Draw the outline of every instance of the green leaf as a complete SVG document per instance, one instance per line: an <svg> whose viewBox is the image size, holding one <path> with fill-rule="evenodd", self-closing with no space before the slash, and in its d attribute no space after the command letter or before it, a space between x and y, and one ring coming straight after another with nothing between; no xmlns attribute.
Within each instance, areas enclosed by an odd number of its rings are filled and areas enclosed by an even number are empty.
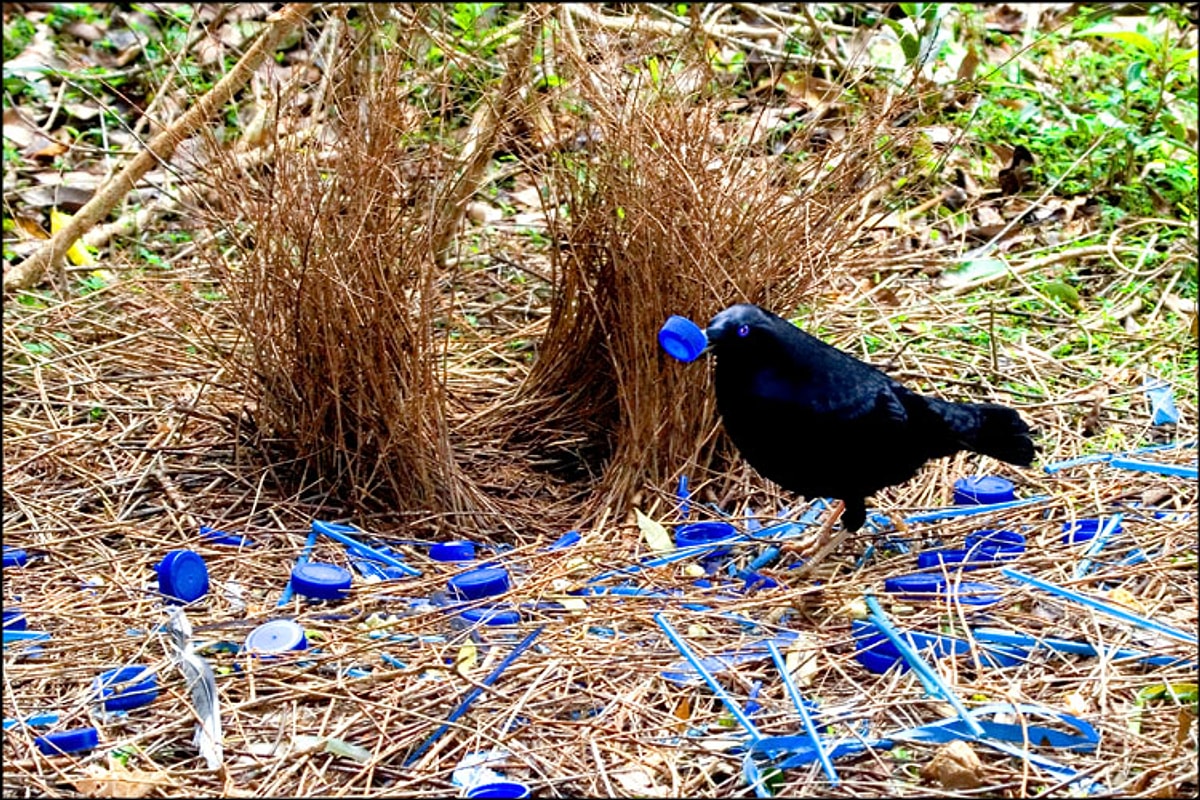
<svg viewBox="0 0 1200 800"><path fill-rule="evenodd" d="M1130 30L1119 24L1111 22L1105 22L1094 26L1084 31L1075 34L1075 38L1087 36L1099 36L1123 42L1133 46L1147 55L1153 58L1159 49L1157 44L1143 33L1135 30Z"/></svg>
<svg viewBox="0 0 1200 800"><path fill-rule="evenodd" d="M956 285L968 283L981 279L1004 273L1008 269L1005 261L997 258L980 258L967 261L959 268L954 270L948 270L944 275L945 282L950 285Z"/></svg>
<svg viewBox="0 0 1200 800"><path fill-rule="evenodd" d="M651 57L648 61L648 67L653 85L657 86L661 85L661 77L660 70L657 58Z"/></svg>
<svg viewBox="0 0 1200 800"><path fill-rule="evenodd" d="M1049 281L1042 286L1042 290L1050 297L1075 310L1080 311L1084 309L1078 291L1073 287L1062 281Z"/></svg>

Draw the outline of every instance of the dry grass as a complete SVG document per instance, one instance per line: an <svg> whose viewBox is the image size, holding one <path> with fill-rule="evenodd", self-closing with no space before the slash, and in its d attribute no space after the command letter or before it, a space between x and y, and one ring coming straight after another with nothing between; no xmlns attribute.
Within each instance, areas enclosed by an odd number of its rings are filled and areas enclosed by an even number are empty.
<svg viewBox="0 0 1200 800"><path fill-rule="evenodd" d="M784 631L796 634L802 693L819 702L827 735L873 737L950 715L909 673L871 674L852 657L851 606L872 589L899 627L932 633L981 625L1198 659L1197 650L1008 583L992 568L969 574L1005 587L987 613L950 603L892 603L882 582L915 569L916 552L987 526L1022 527L1030 543L1019 569L1096 595L1119 588L1146 615L1189 631L1198 626L1194 520L1159 520L1123 504L1152 495L1160 508L1197 512L1196 483L1090 465L1055 474L1004 469L1023 495L1050 494L1045 504L991 517L913 525L898 535L914 552L888 552L882 534L853 537L803 583L782 562L767 570L782 586L745 595L736 580L701 589L684 562L641 572L633 582L664 597L589 597L572 610L552 605L593 576L648 555L637 527L612 521L631 500L670 525L670 482L682 472L736 518L753 507L767 518L785 502L721 446L703 366L671 363L655 350L654 332L670 312L700 320L734 299L808 309L804 326L932 394L1015 404L1042 431L1045 462L1102 449L1098 436L1130 448L1152 438L1137 371L1153 360L1180 369L1185 349L1162 317L1120 340L1128 365L1118 370L1101 347L1052 356L1081 326L1019 316L1027 286L996 291L994 313L931 292L928 280L902 264L873 281L862 276L894 242L865 235L864 196L903 165L903 149L878 154L884 111L838 145L796 144L811 157L791 164L734 143L701 74L684 70L660 87L600 65L595 84L572 83L599 134L585 150L525 157L545 196L554 247L546 277L492 302L496 274L464 257L438 268L427 222L458 156L410 133L427 124L386 59L376 84L349 59L329 95L339 112L323 146L282 152L258 172L229 171L212 246L241 244L221 262L210 256L147 274L113 258L120 282L66 302L26 293L4 307L4 541L34 554L29 567L4 571L4 601L52 636L38 655L23 643L4 648L4 717L57 711L60 729L97 725L103 746L90 754L48 759L32 746L37 730L19 727L4 734L4 796L95 795L85 781L102 775L153 785L151 796L447 796L453 770L467 752L502 746L511 753L499 770L543 796L749 796L726 711L705 686L670 683L660 673L681 660L651 618L663 610L699 654L721 653ZM1092 754L1034 748L1127 796L1177 796L1197 793L1195 706L1163 699L1137 710L1136 693L1159 684L1195 684L1195 669L1038 652L1013 668L983 670L970 655L936 662L966 703L1010 701L1074 708L1102 734ZM226 766L210 772L190 744L194 720L186 686L157 631L164 618L151 567L180 546L206 557L213 590L187 609L199 644L218 673ZM350 520L402 552L422 577L380 584L358 580L345 603L276 605L313 519ZM423 544L464 534L520 542L514 550L486 551L520 579L504 600L522 611L516 631L465 627L441 606L447 580L464 567L429 561ZM926 796L939 789L917 774L936 746L838 760L842 796ZM761 656L718 676L741 705L759 682L757 726L767 735L797 735L800 723L770 659ZM101 671L130 663L151 665L163 690L156 702L123 718L96 718L88 686ZM959 455L876 497L876 505L896 514L947 504L954 478L997 466ZM1071 790L1022 760L981 748L983 791L994 796L1067 795ZM1098 556L1093 574L1075 582L1077 550L1061 542L1062 522L1125 510L1125 532ZM256 625L282 615L303 623L315 649L270 663L232 654ZM541 636L412 767L404 763L523 636L544 625ZM776 790L783 795L833 794L816 766L787 770ZM1178 440L1196 439L1196 386L1177 381ZM1021 339L980 348L952 333L1021 326ZM255 548L223 548L197 534L201 523L250 536ZM561 552L538 549L575 523L584 541ZM311 558L348 566L345 548L320 540ZM366 749L365 762L326 751L328 737ZM1194 449L1157 453L1156 460L1194 464ZM761 546L737 544L732 557L743 567ZM533 367L515 355L527 341L538 348ZM222 278L230 298L203 300ZM131 778L109 758L124 752ZM1148 560L1121 563L1136 547Z"/></svg>
<svg viewBox="0 0 1200 800"><path fill-rule="evenodd" d="M219 266L229 288L242 341L232 354L237 377L245 383L255 430L287 445L281 458L299 460L298 482L334 493L354 507L378 510L392 505L460 514L487 506L463 470L449 439L437 330L447 328L451 312L432 257L431 217L446 186L438 147L428 144L427 116L419 111L401 79L405 54L395 52L379 76L366 71L365 54L345 59L332 93L332 119L318 148L278 148L269 169L244 172L232 160L221 164L222 206L212 213L239 226L238 246Z"/></svg>
<svg viewBox="0 0 1200 800"><path fill-rule="evenodd" d="M587 71L577 90L590 115L582 149L556 155L538 175L554 240L550 317L533 367L520 392L518 420L511 422L513 439L532 443L562 470L597 478L591 507L624 509L644 485L663 486L682 471L725 467L730 448L717 438L712 387L702 365L684 367L662 354L655 333L670 314L682 314L702 323L728 304L749 301L784 310L796 308L834 274L849 274L878 257L880 246L863 247L868 197L904 169L903 130L888 129L887 121L902 112L906 101L896 97L860 120L837 142L820 141L823 129L814 124L801 126L780 146L806 157L785 160L738 139L754 133L772 109L768 104L732 117L716 74L700 66L666 62L657 70L646 65L657 56L626 52L579 53L561 48L576 59L571 74Z"/></svg>

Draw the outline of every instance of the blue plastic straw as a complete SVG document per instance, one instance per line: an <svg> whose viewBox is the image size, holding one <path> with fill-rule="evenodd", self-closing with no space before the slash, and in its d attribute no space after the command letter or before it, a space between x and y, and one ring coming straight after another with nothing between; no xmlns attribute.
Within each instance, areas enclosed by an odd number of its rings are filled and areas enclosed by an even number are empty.
<svg viewBox="0 0 1200 800"><path fill-rule="evenodd" d="M972 634L977 642L1011 645L1023 648L1044 649L1084 656L1098 656L1102 653L1091 643L1053 638L1039 638L1027 635L986 628L977 628L972 630ZM1195 669L1195 663L1181 657L1162 655L1153 655L1140 651L1125 649L1105 650L1106 657L1113 659L1132 659L1155 666L1187 666Z"/></svg>
<svg viewBox="0 0 1200 800"><path fill-rule="evenodd" d="M3 630L3 644L18 642L31 642L46 641L51 639L51 634L47 632L28 630Z"/></svg>
<svg viewBox="0 0 1200 800"><path fill-rule="evenodd" d="M8 730L19 725L23 725L33 727L47 727L58 723L60 718L59 713L50 713L36 714L23 719L17 718L3 718L3 730Z"/></svg>
<svg viewBox="0 0 1200 800"><path fill-rule="evenodd" d="M296 561L296 565L307 563L315 546L317 538L317 532L314 524L313 528L310 532L306 540L305 545ZM277 604L277 608L287 605L292 598L294 592L290 578Z"/></svg>
<svg viewBox="0 0 1200 800"><path fill-rule="evenodd" d="M1005 567L1001 571L1006 577L1031 585L1051 593L1071 600L1105 614L1130 623L1194 645L1200 644L1197 636L1125 610L1100 600L1042 580L1014 569Z"/></svg>
<svg viewBox="0 0 1200 800"><path fill-rule="evenodd" d="M439 738L448 730L450 726L466 712L470 706L483 692L484 688L488 687L494 683L500 676L521 654L531 646L540 633L544 630L544 625L534 630L524 638L486 678L467 695L459 706L452 711L445 722L405 761L404 766L409 767Z"/></svg>
<svg viewBox="0 0 1200 800"><path fill-rule="evenodd" d="M402 560L380 550L371 547L348 535L347 531L358 531L352 526L316 520L312 524L313 531L324 535L366 556L398 569L409 576L415 577L422 575L419 571L406 564Z"/></svg>
<svg viewBox="0 0 1200 800"><path fill-rule="evenodd" d="M681 521L686 521L690 515L690 494L688 486L688 477L685 475L680 477L676 495L679 502L678 509L678 516Z"/></svg>
<svg viewBox="0 0 1200 800"><path fill-rule="evenodd" d="M1109 453L1096 454L1078 457L1048 464L1043 467L1044 472L1051 474L1066 468L1093 463L1110 462L1116 459L1123 459L1127 456L1144 454L1169 450L1197 447L1197 440L1188 442L1174 442L1149 446L1129 451L1123 454Z"/></svg>
<svg viewBox="0 0 1200 800"><path fill-rule="evenodd" d="M965 707L951 687L944 682L936 670L932 669L898 633L887 618L877 600L870 593L863 595L873 622L905 659L922 680L927 692L934 696L940 696L953 707L959 717L973 734L981 738L987 738L984 729ZM930 692L930 683L934 689Z"/></svg>
<svg viewBox="0 0 1200 800"><path fill-rule="evenodd" d="M755 742L763 739L762 735L736 702L729 695L698 658L692 653L690 649L678 634L666 620L662 613L657 613L652 617L672 643L703 679Z"/></svg>
<svg viewBox="0 0 1200 800"><path fill-rule="evenodd" d="M1198 468L1125 458L1114 458L1108 463L1111 467L1128 470L1159 474L1196 480L1200 475Z"/></svg>
<svg viewBox="0 0 1200 800"><path fill-rule="evenodd" d="M801 718L802 725L812 742L815 753L831 785L835 786L839 784L840 780L827 751L823 746L821 737L804 702L803 698L787 670L785 659L773 640L767 640L767 647L776 666L780 673L789 695Z"/></svg>
<svg viewBox="0 0 1200 800"><path fill-rule="evenodd" d="M1094 557L1105 547L1115 531L1119 529L1123 518L1123 514L1117 513L1107 519L1105 523L1089 543L1081 559L1077 565L1073 577L1077 579L1084 577L1091 569Z"/></svg>
<svg viewBox="0 0 1200 800"><path fill-rule="evenodd" d="M1113 458L1113 454L1109 453L1103 454L1095 454L1068 459L1048 464L1043 466L1043 471L1048 474L1053 474L1061 470L1077 466L1093 463L1107 462Z"/></svg>
<svg viewBox="0 0 1200 800"><path fill-rule="evenodd" d="M947 519L981 514L1031 505L1050 500L1050 495L1039 495L1034 497L1023 499L991 504L959 506L943 508L912 515L904 519L906 524L913 524L937 521Z"/></svg>

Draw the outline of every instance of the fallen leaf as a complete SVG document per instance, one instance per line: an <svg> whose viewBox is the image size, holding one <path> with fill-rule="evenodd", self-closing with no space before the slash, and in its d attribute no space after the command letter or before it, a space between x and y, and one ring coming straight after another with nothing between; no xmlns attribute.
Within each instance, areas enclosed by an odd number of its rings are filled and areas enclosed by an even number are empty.
<svg viewBox="0 0 1200 800"><path fill-rule="evenodd" d="M945 745L937 751L931 761L921 769L921 777L938 781L945 789L975 789L983 784L983 764L968 743L957 739Z"/></svg>
<svg viewBox="0 0 1200 800"><path fill-rule="evenodd" d="M1107 592L1107 599L1113 602L1131 609L1140 613L1144 613L1144 609L1141 604L1131 592L1123 587L1119 587Z"/></svg>
<svg viewBox="0 0 1200 800"><path fill-rule="evenodd" d="M67 259L77 266L92 266L96 263L81 240L76 240L66 253ZM62 213L57 208L51 208L51 234L56 234L64 227L70 219L70 215Z"/></svg>
<svg viewBox="0 0 1200 800"><path fill-rule="evenodd" d="M669 793L667 788L656 785L651 774L641 766L634 766L611 773L612 778L629 794L634 796L655 797L665 797Z"/></svg>
<svg viewBox="0 0 1200 800"><path fill-rule="evenodd" d="M635 514L637 525L647 544L654 552L663 553L674 551L675 547L671 537L661 524L645 515L640 509L635 509Z"/></svg>
<svg viewBox="0 0 1200 800"><path fill-rule="evenodd" d="M1075 716L1083 716L1088 712L1089 708L1087 701L1079 692L1071 692L1064 696L1063 701L1064 710Z"/></svg>
<svg viewBox="0 0 1200 800"><path fill-rule="evenodd" d="M458 673L465 677L469 671L475 667L477 663L477 648L472 642L462 646L457 653L455 667Z"/></svg>
<svg viewBox="0 0 1200 800"><path fill-rule="evenodd" d="M170 787L170 782L165 773L128 769L119 760L109 758L109 769L97 764L86 765L85 770L89 777L75 781L74 786L80 793L89 797L106 798L140 798L148 796L158 787Z"/></svg>
<svg viewBox="0 0 1200 800"><path fill-rule="evenodd" d="M503 218L503 213L497 208L487 203L479 201L475 201L468 204L466 211L467 217L473 222L480 224L488 224L498 221Z"/></svg>

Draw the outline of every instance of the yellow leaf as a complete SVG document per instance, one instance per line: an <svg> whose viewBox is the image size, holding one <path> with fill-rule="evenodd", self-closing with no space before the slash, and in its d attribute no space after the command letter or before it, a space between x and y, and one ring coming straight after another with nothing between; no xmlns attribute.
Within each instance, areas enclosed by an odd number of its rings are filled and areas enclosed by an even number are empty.
<svg viewBox="0 0 1200 800"><path fill-rule="evenodd" d="M470 643L464 645L460 648L456 657L456 670L465 677L468 671L472 669L477 663L477 649L474 644Z"/></svg>
<svg viewBox="0 0 1200 800"><path fill-rule="evenodd" d="M81 240L77 240L67 251L66 256L71 263L77 266L93 266L95 261ZM51 233L55 234L65 226L72 216L51 208Z"/></svg>
<svg viewBox="0 0 1200 800"><path fill-rule="evenodd" d="M1107 593L1107 597L1110 601L1142 613L1145 611L1142 605L1131 592L1123 587L1117 587Z"/></svg>
<svg viewBox="0 0 1200 800"><path fill-rule="evenodd" d="M634 509L638 527L649 547L654 551L660 553L670 552L675 549L674 543L665 528L658 522L649 518L639 510Z"/></svg>

